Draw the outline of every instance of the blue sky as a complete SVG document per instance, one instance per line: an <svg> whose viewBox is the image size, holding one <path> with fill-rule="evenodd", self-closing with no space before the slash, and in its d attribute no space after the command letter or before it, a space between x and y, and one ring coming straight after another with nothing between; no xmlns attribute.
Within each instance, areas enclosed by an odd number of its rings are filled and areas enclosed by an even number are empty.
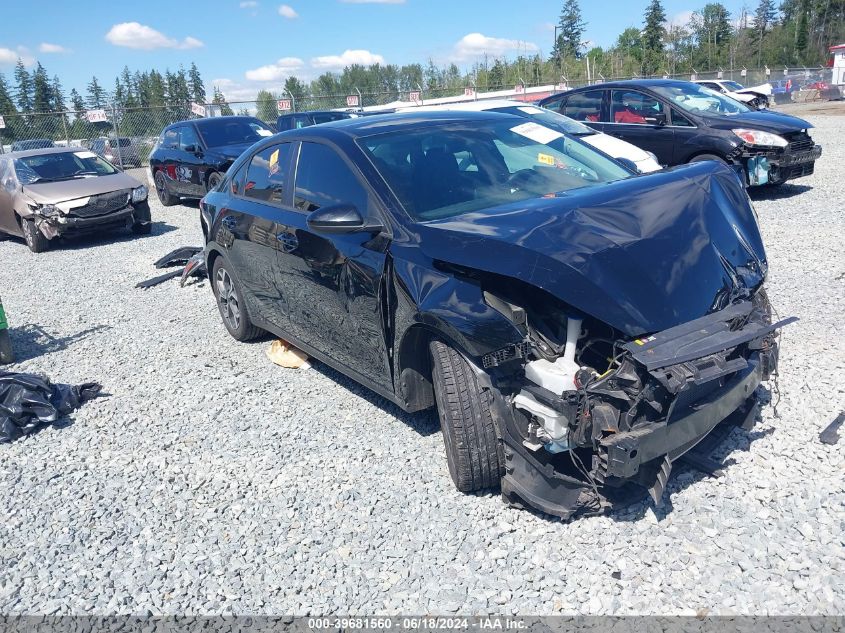
<svg viewBox="0 0 845 633"><path fill-rule="evenodd" d="M486 54L511 58L522 52L548 54L553 42L552 26L557 20L563 0L286 0L285 4L263 0L165 1L27 0L4 3L0 20L0 70L9 78L18 55L31 65L38 58L51 74L59 74L67 90L73 87L82 90L93 74L110 90L115 77L126 64L130 69L173 68L195 61L208 84L218 84L230 100L251 98L262 87L276 91L289 73L309 80L326 71L340 70L346 62L403 64L432 58L439 63L453 61L464 69ZM605 47L627 26L641 26L646 0L581 0L582 12L587 23L586 38ZM668 17L684 21L690 12L703 6L707 0L664 0ZM726 7L738 14L743 0L725 0Z"/></svg>

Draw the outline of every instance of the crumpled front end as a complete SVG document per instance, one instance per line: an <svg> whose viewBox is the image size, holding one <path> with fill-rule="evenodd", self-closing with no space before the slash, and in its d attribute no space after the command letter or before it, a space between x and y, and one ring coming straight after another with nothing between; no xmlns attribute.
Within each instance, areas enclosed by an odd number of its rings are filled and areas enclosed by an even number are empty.
<svg viewBox="0 0 845 633"><path fill-rule="evenodd" d="M481 361L494 389L501 395L498 414L506 462L501 491L508 502L567 518L578 512L595 512L605 507L608 492L632 482L648 489L656 503L661 497L674 461L689 451L728 417L742 424L753 423L757 408L755 389L776 371L778 358L777 331L795 318L773 323L766 294L761 288L755 295L702 317L647 336L631 338L585 315L555 310L553 306L524 308L503 297L488 294L488 301L525 328L525 343L485 356Z"/></svg>
<svg viewBox="0 0 845 633"><path fill-rule="evenodd" d="M82 234L99 232L127 227L137 224L149 224L151 220L150 208L146 196L140 200L133 200L133 190L120 190L52 204L28 203L28 219L32 220L44 236L50 239L69 234Z"/></svg>

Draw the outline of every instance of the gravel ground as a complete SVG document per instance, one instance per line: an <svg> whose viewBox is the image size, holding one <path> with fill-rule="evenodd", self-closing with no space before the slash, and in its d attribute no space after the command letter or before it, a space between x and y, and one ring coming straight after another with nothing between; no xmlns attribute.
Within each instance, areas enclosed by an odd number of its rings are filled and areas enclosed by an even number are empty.
<svg viewBox="0 0 845 633"><path fill-rule="evenodd" d="M409 416L324 365L301 371L277 368L263 354L269 342L238 344L223 329L207 282L180 289L176 280L143 292L133 284L156 273L150 263L175 246L201 243L196 206L153 207L154 235L73 242L39 256L15 241L0 242L0 288L20 362L12 370L44 372L61 382L101 381L111 396L88 403L62 428L52 427L0 449L0 613L275 613L515 613L804 614L841 613L845 595L845 457L845 444L823 446L816 437L845 405L843 208L844 117L817 116L815 137L826 149L814 175L775 194L755 195L771 266L770 295L781 315L799 315L802 321L787 328L782 346L779 417L768 406L754 432L733 431L718 450L731 464L715 479L678 469L669 486L667 507L656 511L641 501L606 516L563 523L505 507L497 495L463 496L451 486L437 422L431 414Z"/></svg>

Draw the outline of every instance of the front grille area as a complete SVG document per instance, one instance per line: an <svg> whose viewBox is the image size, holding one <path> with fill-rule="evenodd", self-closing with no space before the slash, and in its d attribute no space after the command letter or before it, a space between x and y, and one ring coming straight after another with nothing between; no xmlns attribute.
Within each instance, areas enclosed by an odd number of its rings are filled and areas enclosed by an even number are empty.
<svg viewBox="0 0 845 633"><path fill-rule="evenodd" d="M807 163L799 164L794 166L781 168L781 172L780 177L785 180L807 176L814 173L814 162L809 162Z"/></svg>
<svg viewBox="0 0 845 633"><path fill-rule="evenodd" d="M130 192L126 190L91 196L87 205L73 209L71 213L76 216L87 218L101 216L124 208L129 204Z"/></svg>
<svg viewBox="0 0 845 633"><path fill-rule="evenodd" d="M789 143L789 151L794 152L799 152L813 149L814 145L814 142L810 136L805 132L797 132L785 136Z"/></svg>

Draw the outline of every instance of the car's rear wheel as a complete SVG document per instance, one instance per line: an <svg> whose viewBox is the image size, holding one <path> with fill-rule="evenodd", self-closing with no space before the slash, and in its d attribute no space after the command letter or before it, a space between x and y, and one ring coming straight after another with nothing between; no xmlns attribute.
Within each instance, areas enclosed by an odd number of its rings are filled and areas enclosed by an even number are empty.
<svg viewBox="0 0 845 633"><path fill-rule="evenodd" d="M50 240L43 235L32 220L26 219L21 219L21 226L25 241L30 250L35 253L40 253L48 250L50 245Z"/></svg>
<svg viewBox="0 0 845 633"><path fill-rule="evenodd" d="M450 474L459 491L470 492L498 487L504 472L504 456L491 411L494 395L487 389L481 386L474 371L459 353L442 342L434 341L430 346L433 369L433 384Z"/></svg>
<svg viewBox="0 0 845 633"><path fill-rule="evenodd" d="M212 276L212 288L224 325L233 338L239 341L248 341L256 338L262 334L262 330L252 324L240 285L235 279L229 269L229 265L220 257L214 261Z"/></svg>
<svg viewBox="0 0 845 633"><path fill-rule="evenodd" d="M213 172L208 176L207 190L208 192L215 190L223 179L223 176L217 172Z"/></svg>
<svg viewBox="0 0 845 633"><path fill-rule="evenodd" d="M160 170L155 173L154 180L157 196L160 202L164 206L172 206L178 203L179 201L178 197L170 194L167 188L166 179L164 172Z"/></svg>

